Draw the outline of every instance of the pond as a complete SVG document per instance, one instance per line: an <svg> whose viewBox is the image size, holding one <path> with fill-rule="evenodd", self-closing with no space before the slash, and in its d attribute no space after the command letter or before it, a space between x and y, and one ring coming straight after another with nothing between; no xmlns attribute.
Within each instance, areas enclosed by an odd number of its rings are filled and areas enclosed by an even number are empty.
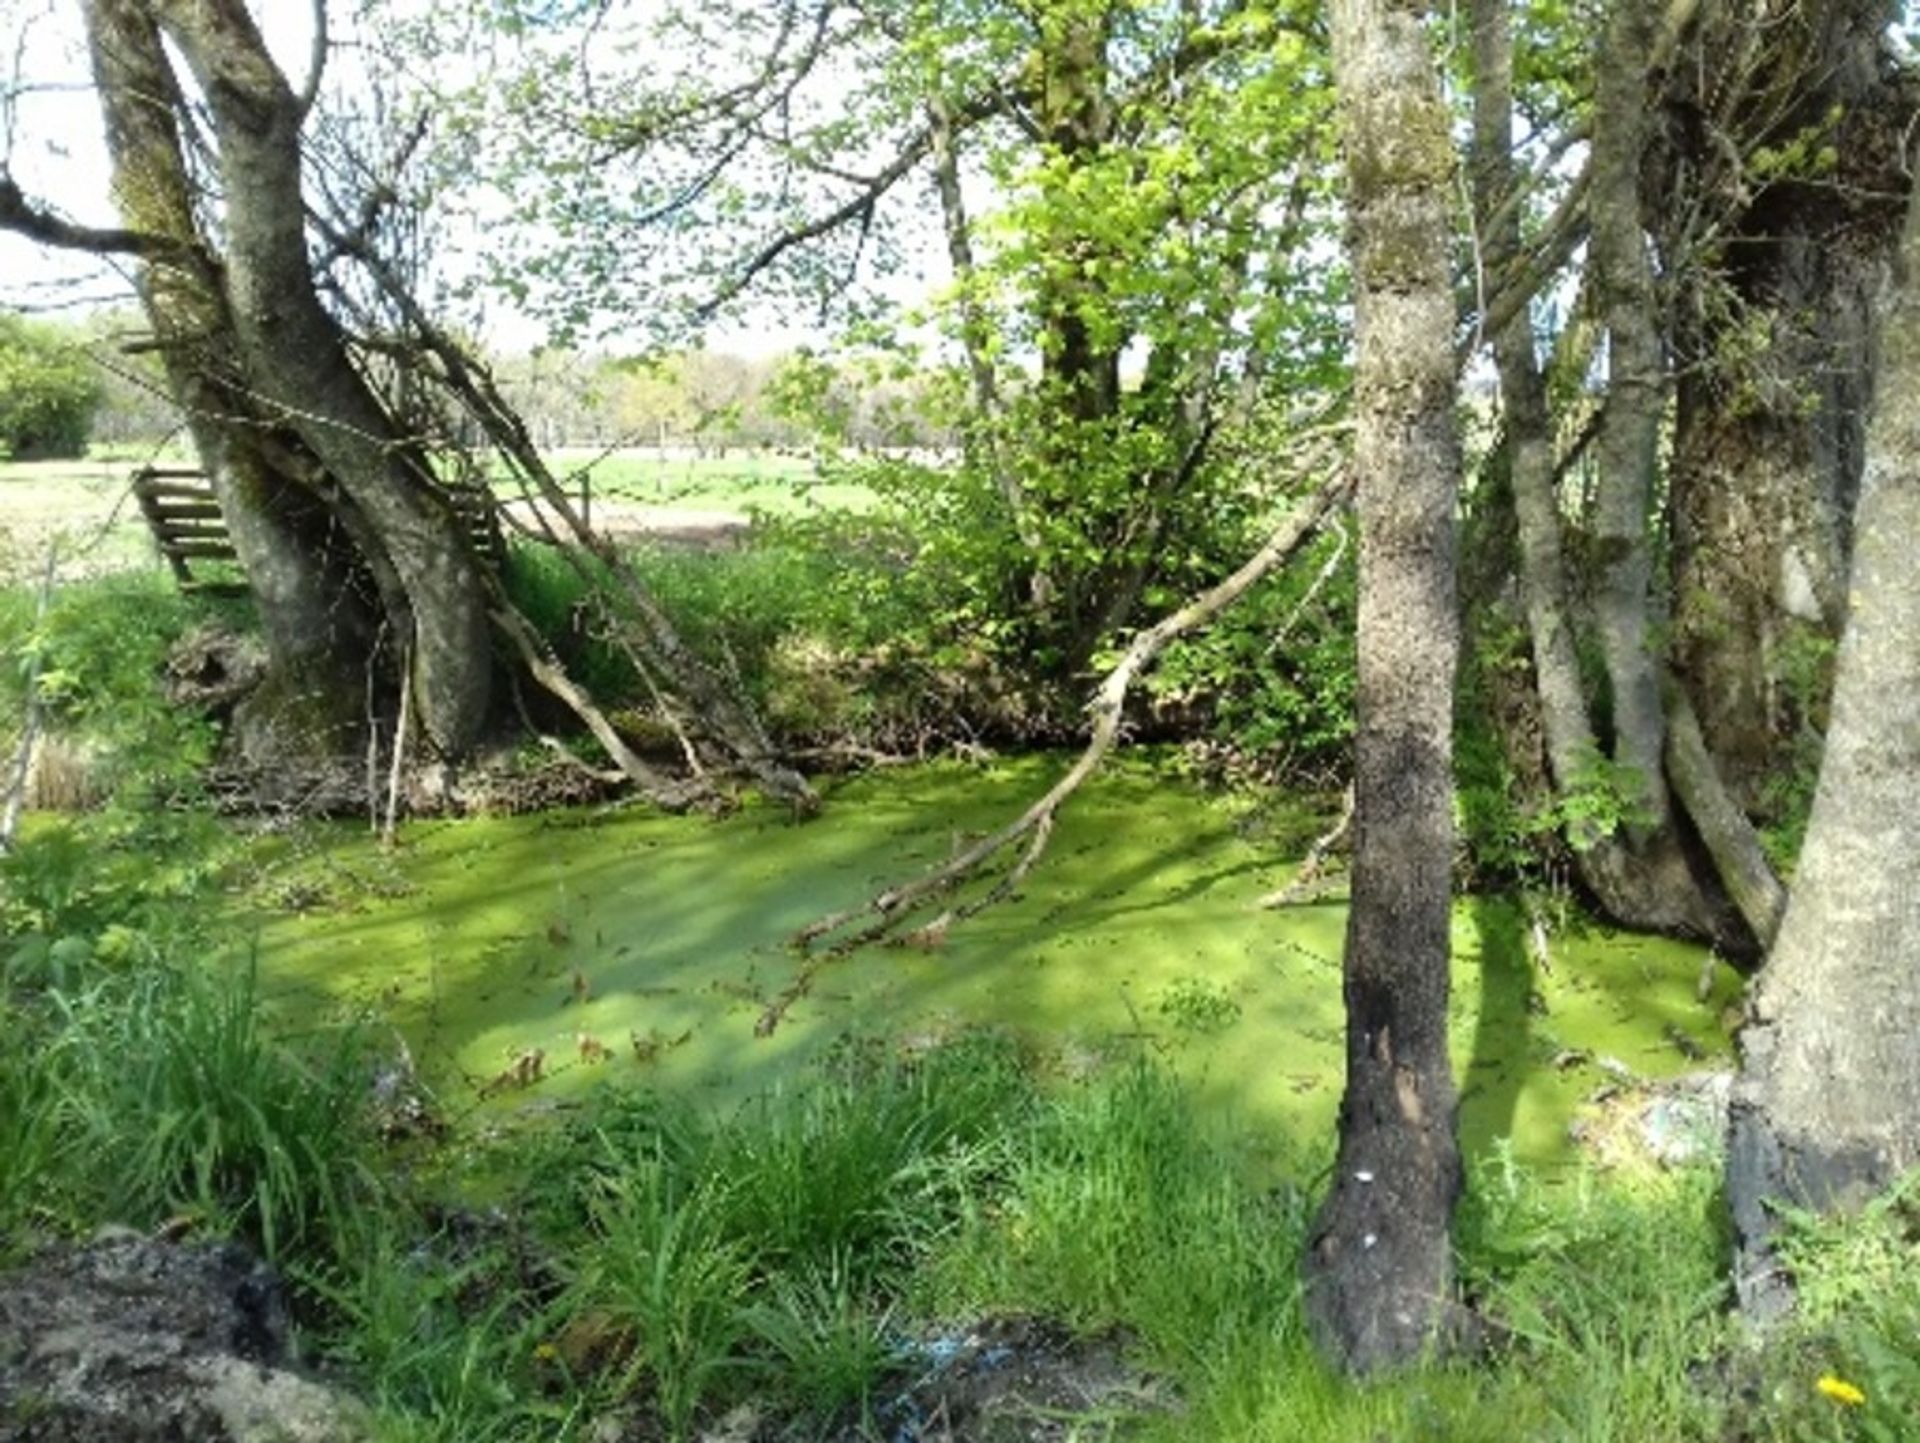
<svg viewBox="0 0 1920 1443"><path fill-rule="evenodd" d="M251 926L264 994L284 1013L370 1012L397 1029L454 1121L578 1106L597 1085L640 1080L725 1106L793 1078L848 1033L912 1049L970 1025L1012 1029L1066 1073L1144 1048L1188 1079L1209 1115L1270 1142L1276 1162L1329 1148L1340 1085L1342 900L1265 910L1259 900L1290 877L1316 827L1308 807L1221 797L1138 760L1115 767L1068 804L1047 857L1015 898L956 928L940 948L874 947L825 965L769 1037L755 1029L803 963L786 941L803 924L936 863L1026 805L1065 763L1045 757L878 772L832 785L822 817L803 824L754 806L719 821L613 810L406 824L398 849L383 853L361 826L313 829L273 846L254 892ZM1578 924L1554 933L1546 972L1532 964L1521 907L1505 897L1464 897L1455 904L1452 1026L1465 1144L1476 1153L1507 1137L1520 1159L1548 1167L1567 1159L1574 1107L1605 1081L1604 1062L1653 1079L1712 1065L1730 1051L1721 1016L1739 995L1739 978L1693 946ZM537 1081L517 1061L542 1053Z"/></svg>

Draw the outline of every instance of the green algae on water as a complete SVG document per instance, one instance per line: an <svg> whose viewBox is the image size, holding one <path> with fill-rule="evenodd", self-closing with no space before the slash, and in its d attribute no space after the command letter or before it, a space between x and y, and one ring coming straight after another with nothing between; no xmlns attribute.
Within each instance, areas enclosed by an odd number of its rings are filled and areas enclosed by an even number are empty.
<svg viewBox="0 0 1920 1443"><path fill-rule="evenodd" d="M263 989L282 1010L370 1011L395 1025L452 1114L581 1103L596 1085L640 1081L726 1107L791 1077L849 1032L918 1047L970 1026L1011 1029L1069 1072L1145 1048L1187 1078L1210 1115L1273 1140L1276 1156L1327 1147L1341 1084L1340 901L1264 910L1258 903L1298 865L1221 800L1134 761L1092 781L1061 816L1047 856L1014 898L954 930L939 948L873 947L826 965L769 1038L755 1027L804 962L787 941L804 924L940 861L1026 804L1059 771L1059 758L1026 758L985 767L939 764L839 783L821 819L796 825L780 810L750 807L719 822L622 810L411 823L397 852L383 854L359 828L320 828L264 866L256 930ZM1566 1159L1572 1110L1598 1079L1568 1058L1613 1059L1650 1078L1712 1064L1682 1053L1680 1037L1713 1060L1728 1053L1718 1016L1739 985L1723 966L1701 1000L1699 948L1587 926L1555 937L1545 973L1530 956L1521 908L1505 898L1463 898L1455 907L1452 1023L1464 1138L1471 1152L1509 1138L1518 1158L1546 1165ZM538 1051L539 1080L512 1075Z"/></svg>

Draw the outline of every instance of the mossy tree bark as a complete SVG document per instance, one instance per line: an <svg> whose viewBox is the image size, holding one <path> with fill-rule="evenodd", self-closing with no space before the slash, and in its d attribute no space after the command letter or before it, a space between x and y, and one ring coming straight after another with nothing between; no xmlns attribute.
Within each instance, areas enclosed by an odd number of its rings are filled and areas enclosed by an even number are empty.
<svg viewBox="0 0 1920 1443"><path fill-rule="evenodd" d="M1822 1211L1852 1205L1920 1163L1920 815L1914 805L1920 786L1920 573L1913 560L1920 551L1920 208L1910 208L1900 251L1900 277L1884 321L1881 367L1866 444L1845 630L1838 657L1830 729L1808 832L1784 921L1755 993L1731 1113L1727 1187L1738 1244L1736 1284L1743 1310L1763 1320L1791 1303L1791 1284L1773 1254L1778 1202Z"/></svg>
<svg viewBox="0 0 1920 1443"><path fill-rule="evenodd" d="M180 406L256 602L270 665L263 702L250 698L245 732L273 755L254 759L275 764L335 756L353 749L365 706L362 666L374 628L352 547L323 501L272 459L298 445L292 436L273 434L233 366L237 343L221 290L221 269L199 228L178 129L181 96L150 11L136 0L87 0L84 15L107 138L115 201L127 228L174 243L171 253L142 261L136 280L174 401Z"/></svg>
<svg viewBox="0 0 1920 1443"><path fill-rule="evenodd" d="M1455 1129L1456 1099L1447 1046L1451 816L1451 715L1457 650L1454 509L1461 465L1453 415L1456 387L1448 261L1452 145L1421 4L1395 0L1336 0L1332 13L1335 72L1348 176L1357 344L1355 457L1360 540L1354 863L1345 959L1346 1074L1334 1181L1310 1234L1303 1266L1308 1321L1322 1349L1342 1366L1362 1373L1412 1360L1434 1341L1452 1311L1451 1217L1462 1179Z"/></svg>
<svg viewBox="0 0 1920 1443"><path fill-rule="evenodd" d="M1821 663L1840 631L1871 384L1874 307L1897 248L1908 182L1902 139L1915 113L1916 87L1884 50L1887 7L1879 0L1776 0L1757 6L1705 3L1658 92L1649 179L1674 199L1651 218L1675 294L1676 420L1671 480L1674 593L1673 660L1730 789L1747 812L1779 817L1778 780L1804 761L1802 739L1822 725L1829 675Z"/></svg>
<svg viewBox="0 0 1920 1443"><path fill-rule="evenodd" d="M319 301L308 255L300 144L304 107L274 63L243 0L154 0L152 8L165 33L179 46L207 98L224 186L226 239L225 289L245 369L271 418L296 433L370 523L405 595L399 633L410 641L415 697L424 731L441 753L455 757L473 745L490 715L493 663L486 583L457 517L433 485L419 449L399 428L349 360L340 327Z"/></svg>

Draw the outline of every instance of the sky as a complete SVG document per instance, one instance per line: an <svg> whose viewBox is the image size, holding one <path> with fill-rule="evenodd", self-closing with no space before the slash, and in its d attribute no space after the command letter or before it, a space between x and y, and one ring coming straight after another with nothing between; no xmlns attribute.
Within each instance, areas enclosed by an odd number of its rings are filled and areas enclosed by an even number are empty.
<svg viewBox="0 0 1920 1443"><path fill-rule="evenodd" d="M79 7L71 0L0 0L0 161L28 197L50 205L65 218L84 225L106 227L117 225L99 114L91 89ZM0 230L0 307L62 318L82 318L99 307L132 303L132 282L119 264L51 250ZM253 8L276 59L297 87L306 71L311 44L312 9L304 0L255 0ZM819 337L762 313L708 338L711 348L753 356L787 351ZM498 350L524 353L545 341L545 326L497 296L487 303L486 340ZM329 65L329 83L351 85L352 47L346 5L333 6L333 38L340 43Z"/></svg>

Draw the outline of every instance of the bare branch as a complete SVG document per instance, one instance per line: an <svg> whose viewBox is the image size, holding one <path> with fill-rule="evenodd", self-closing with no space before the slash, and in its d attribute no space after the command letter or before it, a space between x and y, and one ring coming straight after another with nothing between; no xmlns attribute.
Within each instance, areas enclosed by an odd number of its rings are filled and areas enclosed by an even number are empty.
<svg viewBox="0 0 1920 1443"><path fill-rule="evenodd" d="M45 245L97 255L129 254L156 261L182 261L194 258L193 247L168 237L128 229L84 227L63 219L41 204L28 200L10 177L0 174L0 227Z"/></svg>
<svg viewBox="0 0 1920 1443"><path fill-rule="evenodd" d="M765 271L791 250L826 236L856 221L865 229L870 227L879 201L934 151L935 125L931 123L912 134L888 165L867 178L857 193L832 210L789 228L772 238L710 297L695 313L704 322L738 297ZM1000 92L977 98L949 115L943 122L949 138L992 116L1003 112L1010 105L1011 92Z"/></svg>
<svg viewBox="0 0 1920 1443"><path fill-rule="evenodd" d="M1351 488L1345 464L1337 464L1331 475L1283 521L1258 552L1227 578L1135 636L1117 664L1106 675L1088 706L1095 722L1089 742L1068 772L1017 818L917 879L888 888L862 905L821 918L794 935L793 944L805 949L825 938L845 934L801 972L760 1017L755 1033L764 1036L775 1030L787 1010L808 990L819 964L896 932L906 920L934 901L952 893L1009 848L1025 843L1017 857L985 895L948 908L903 940L929 945L937 943L952 925L1007 897L1024 880L1043 853L1060 808L1097 769L1118 741L1125 702L1134 682L1174 639L1212 620L1264 577L1298 553Z"/></svg>

